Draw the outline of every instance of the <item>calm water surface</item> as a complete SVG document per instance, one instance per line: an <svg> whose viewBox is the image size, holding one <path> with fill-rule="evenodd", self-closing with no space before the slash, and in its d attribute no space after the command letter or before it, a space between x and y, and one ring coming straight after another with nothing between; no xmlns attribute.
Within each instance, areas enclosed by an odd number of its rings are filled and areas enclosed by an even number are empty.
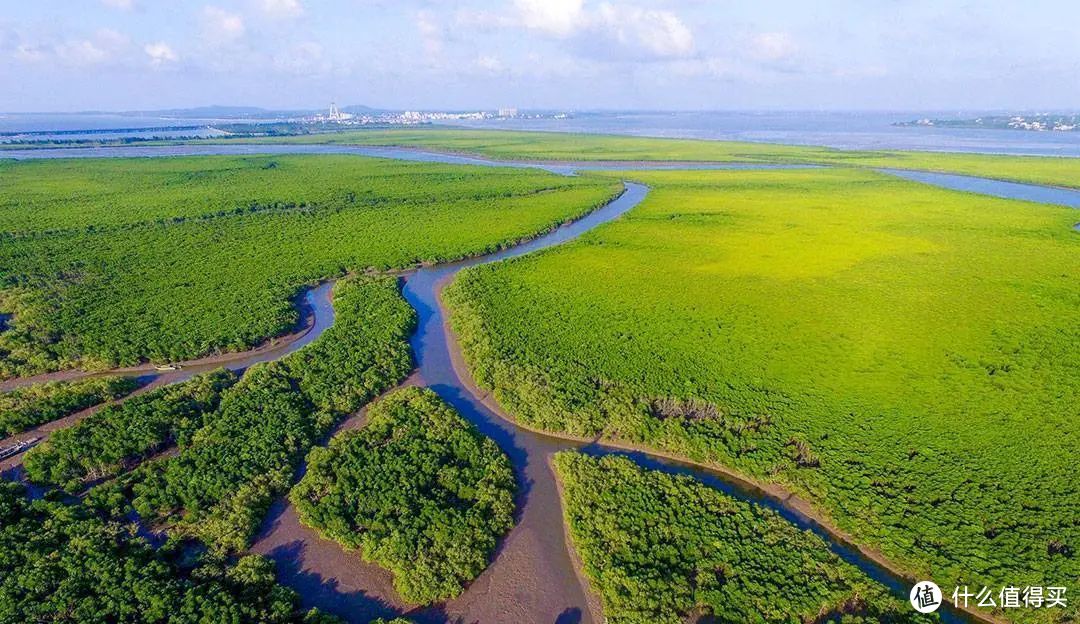
<svg viewBox="0 0 1080 624"><path fill-rule="evenodd" d="M1069 156L1080 156L1080 132L1048 132L928 127L899 127L892 124L921 118L968 119L993 112L816 112L810 111L774 112L730 111L726 112L635 112L577 113L566 119L495 119L471 122L461 121L453 123L473 128L616 134L620 135L743 141L834 147L840 149L875 150L891 149Z"/></svg>
<svg viewBox="0 0 1080 624"><path fill-rule="evenodd" d="M476 128L614 134L644 136L761 142L827 146L845 149L893 149L1080 156L1080 132L1046 132L926 127L899 127L892 124L922 118L969 119L988 114L1001 114L1006 111L905 111L893 112L748 111L675 112L574 112L564 119L493 119L478 121L452 121L452 125ZM51 130L97 130L103 136L114 138L125 136L153 136L153 132L115 132L120 129L176 125L277 121L281 118L231 120L171 118L151 115L136 116L109 114L9 114L0 114L0 133Z"/></svg>

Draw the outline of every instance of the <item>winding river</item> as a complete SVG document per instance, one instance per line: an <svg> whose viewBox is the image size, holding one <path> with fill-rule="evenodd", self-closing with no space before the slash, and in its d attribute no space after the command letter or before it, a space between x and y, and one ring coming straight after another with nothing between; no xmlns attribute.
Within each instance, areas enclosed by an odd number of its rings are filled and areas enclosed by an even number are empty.
<svg viewBox="0 0 1080 624"><path fill-rule="evenodd" d="M294 511L282 501L273 509L252 549L277 559L281 579L301 592L306 606L317 606L355 623L402 613L421 623L454 621L559 623L598 622L596 608L576 574L564 532L560 500L548 461L553 453L573 447L592 454L622 453L648 468L689 475L732 496L766 506L802 528L814 531L841 557L906 599L911 581L890 569L885 561L820 523L805 504L731 475L647 453L539 434L517 426L500 414L497 405L474 385L459 357L440 299L441 290L462 268L503 260L563 243L622 215L646 198L648 187L627 181L623 193L612 202L581 219L518 246L478 258L418 269L404 276L403 295L419 314L419 325L410 342L418 368L406 383L428 386L495 441L510 456L521 482L518 523L501 545L493 564L458 598L446 604L418 610L401 603L392 589L390 574L322 539L298 523ZM755 165L715 163L538 163L497 161L409 149L330 146L198 145L194 146L49 149L0 152L0 157L38 158L122 156L170 156L202 154L339 153L454 164L540 168L567 176L586 168L614 170L768 168ZM125 371L129 374L156 376L153 385L176 382L221 365L237 370L283 356L311 342L333 323L329 282L305 292L307 323L292 335L249 352L195 361L176 371L162 372L142 367ZM1080 207L1080 192L951 175L887 170L889 174L952 189L1027 200ZM973 621L971 615L946 608L941 617L946 622ZM41 428L45 433L70 423L57 422ZM362 414L346 423L346 427L362 424ZM12 388L27 380L6 384Z"/></svg>

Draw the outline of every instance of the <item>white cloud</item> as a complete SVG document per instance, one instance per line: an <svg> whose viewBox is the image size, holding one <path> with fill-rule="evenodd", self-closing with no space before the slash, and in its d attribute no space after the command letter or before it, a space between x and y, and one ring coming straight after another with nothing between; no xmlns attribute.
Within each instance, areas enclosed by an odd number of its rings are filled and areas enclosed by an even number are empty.
<svg viewBox="0 0 1080 624"><path fill-rule="evenodd" d="M515 0L516 20L520 27L545 33L558 38L572 40L591 55L602 57L662 58L685 57L694 51L694 37L689 27L672 11L644 8L633 5L604 2L593 8L587 7L583 0Z"/></svg>
<svg viewBox="0 0 1080 624"><path fill-rule="evenodd" d="M581 29L586 23L588 18L585 12L583 0L514 0L522 24L527 28L539 30L563 37L571 35Z"/></svg>
<svg viewBox="0 0 1080 624"><path fill-rule="evenodd" d="M120 59L130 46L130 39L119 32L109 29L99 29L92 37L76 38L36 44L26 43L18 45L15 49L15 57L21 61L31 63L50 63L71 67L83 67L99 65Z"/></svg>
<svg viewBox="0 0 1080 624"><path fill-rule="evenodd" d="M214 6L205 6L202 11L201 18L201 25L203 36L212 43L226 43L234 41L242 37L246 31L243 18L239 15Z"/></svg>
<svg viewBox="0 0 1080 624"><path fill-rule="evenodd" d="M619 7L609 3L600 4L597 18L601 30L621 45L644 52L647 56L664 57L677 57L689 55L694 50L694 37L689 28L671 11L646 9L630 6Z"/></svg>
<svg viewBox="0 0 1080 624"><path fill-rule="evenodd" d="M179 57L175 51L166 42L157 42L146 44L143 49L145 53L150 59L151 64L156 67L177 61Z"/></svg>
<svg viewBox="0 0 1080 624"><path fill-rule="evenodd" d="M260 11L270 17L275 18L296 18L304 14L304 8L299 0L258 0L257 5Z"/></svg>
<svg viewBox="0 0 1080 624"><path fill-rule="evenodd" d="M109 8L128 11L132 10L135 6L135 0L101 0L101 3L105 6Z"/></svg>

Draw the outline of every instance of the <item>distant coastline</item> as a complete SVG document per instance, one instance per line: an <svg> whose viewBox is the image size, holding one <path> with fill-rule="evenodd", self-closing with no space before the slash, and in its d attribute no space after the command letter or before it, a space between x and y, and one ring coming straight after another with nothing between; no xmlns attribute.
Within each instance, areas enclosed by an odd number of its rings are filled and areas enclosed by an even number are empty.
<svg viewBox="0 0 1080 624"><path fill-rule="evenodd" d="M937 111L573 111L515 110L459 112L437 111L383 111L356 106L342 106L334 116L328 111L284 111L237 109L222 107L135 113L0 113L0 157L6 150L48 147L88 147L207 140L220 141L290 135L318 135L337 131L399 127L430 128L435 126L493 130L532 131L729 141L825 147L848 150L891 150L1080 157L1080 133L1060 130L1011 132L998 131L988 120L1002 119L1001 129L1008 129L1009 113L998 111L972 111L964 113ZM294 119L282 115L306 113ZM1072 125L1062 114L1063 126Z"/></svg>
<svg viewBox="0 0 1080 624"><path fill-rule="evenodd" d="M1013 130L1040 132L1075 132L1080 130L1080 114L1035 114L1033 115L999 115L987 116L965 119L938 119L924 118L916 120L899 122L893 124L898 127L925 127L967 129Z"/></svg>

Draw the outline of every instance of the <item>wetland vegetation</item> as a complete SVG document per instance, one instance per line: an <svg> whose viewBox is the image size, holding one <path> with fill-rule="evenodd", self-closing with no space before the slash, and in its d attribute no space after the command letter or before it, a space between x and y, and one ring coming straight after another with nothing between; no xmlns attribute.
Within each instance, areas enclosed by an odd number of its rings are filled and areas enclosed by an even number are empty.
<svg viewBox="0 0 1080 624"><path fill-rule="evenodd" d="M257 143L318 143L397 146L469 153L502 160L603 161L691 161L772 164L804 164L867 168L877 167L934 171L1075 188L1080 188L1080 158L884 150L880 151L844 150L821 147L742 142L539 132L439 129L405 130L404 129L342 132L304 137L284 137L250 140Z"/></svg>
<svg viewBox="0 0 1080 624"><path fill-rule="evenodd" d="M427 389L407 388L398 390L370 406L366 427L338 435L327 448L315 448L309 457L306 475L290 494L302 522L348 548L359 550L363 557L393 571L395 589L407 602L425 604L454 598L485 569L498 541L513 525L515 479L509 460L493 441L479 434L474 427Z"/></svg>
<svg viewBox="0 0 1080 624"><path fill-rule="evenodd" d="M201 624L209 622L230 622L238 624L332 624L340 620L315 611L302 613L296 593L277 584L272 562L259 556L244 556L233 562L206 556L186 557L176 550L153 548L130 527L116 521L102 519L80 504L71 505L45 500L31 501L20 485L0 481L0 622L46 622L69 623L109 622L169 624Z"/></svg>
<svg viewBox="0 0 1080 624"><path fill-rule="evenodd" d="M173 386L167 386L128 400L120 404L108 406L73 426L57 431L46 441L28 452L23 464L29 478L34 482L55 485L71 493L77 493L94 481L113 477L161 449L172 446L183 448L190 444L196 431L206 424L207 416L216 410L223 391L236 382L236 374L225 370L219 370Z"/></svg>
<svg viewBox="0 0 1080 624"><path fill-rule="evenodd" d="M586 213L620 190L618 182L557 176L544 172L397 162L349 156L281 156L0 162L0 312L14 313L0 337L0 379L72 367L101 368L141 363L178 361L225 351L242 350L295 327L299 318L293 300L304 285L349 272L396 269L489 251Z"/></svg>
<svg viewBox="0 0 1080 624"><path fill-rule="evenodd" d="M341 418L406 377L412 366L407 340L415 324L415 314L400 296L394 277L362 277L339 281L334 288L335 324L311 344L280 360L251 367L239 382L223 392L218 409L203 417L206 422L174 456L147 463L109 483L90 491L89 500L112 515L121 515L133 508L144 521L167 527L174 536L198 538L218 552L243 551L272 501L287 492L301 459Z"/></svg>
<svg viewBox="0 0 1080 624"><path fill-rule="evenodd" d="M840 527L912 572L945 585L1037 584L1046 578L1080 578L1080 563L1059 547L1080 543L1074 512L1080 500L1073 473L1079 434L1075 407L1080 399L1080 294L1080 239L1072 229L1076 211L946 191L856 169L789 171L640 172L629 176L653 187L648 200L624 217L556 250L464 271L446 293L453 323L474 377L522 424L588 438L599 435L734 469L759 480L781 484L810 500ZM1050 618L1053 614L1027 611L1011 617Z"/></svg>
<svg viewBox="0 0 1080 624"><path fill-rule="evenodd" d="M28 386L0 394L0 435L10 436L112 399L126 395L139 386L138 382L133 378L113 376L72 382L47 382Z"/></svg>
<svg viewBox="0 0 1080 624"><path fill-rule="evenodd" d="M824 541L811 532L798 529L770 510L725 495L686 476L675 476L641 468L625 457L611 456L600 458L566 450L554 456L554 466L562 487L564 513L573 545L582 560L585 575L602 600L605 619L613 624L680 624L694 616L725 624L751 624L773 622L915 623L937 621L930 616L920 616L891 595L889 591L835 555Z"/></svg>
<svg viewBox="0 0 1080 624"><path fill-rule="evenodd" d="M879 166L942 170L1077 187L1077 165L1064 159L879 152L695 141L428 130L322 134L317 140L430 147L502 158L622 160L708 160L845 165L815 170L642 172L562 178L538 171L402 163L349 156L270 156L0 163L0 319L0 379L59 369L173 361L245 348L297 326L294 298L306 284L351 273L334 288L335 325L289 357L235 374L218 372L111 405L28 453L24 468L31 479L77 493L91 486L82 505L29 500L13 485L0 499L0 615L24 612L59 621L123 621L134 613L165 614L150 621L333 622L323 614L300 614L294 595L276 586L266 561L242 556L271 502L287 493L303 460L341 420L405 378L413 368L407 341L417 322L394 277L368 275L490 251L585 213L618 193L624 176L650 185L647 202L575 244L464 272L445 294L468 363L477 380L522 424L564 435L605 438L727 468L801 494L831 522L905 569L943 585L1043 584L1080 578L1074 472L1080 380L1080 248L1075 211L938 190L865 170ZM712 612L722 621L908 621L883 589L778 516L685 479L642 470L623 459L558 455L572 535L612 621L665 621ZM370 425L311 453L308 472L291 497L306 524L393 572L400 596L419 604L447 600L479 575L513 522L514 477L504 454L428 390L398 391L372 407ZM5 394L16 427L24 429L129 391L64 384ZM1078 614L1070 609L1005 613L1019 621L1064 622ZM157 551L135 536L131 517L174 538ZM195 541L210 547L195 560L177 555Z"/></svg>

